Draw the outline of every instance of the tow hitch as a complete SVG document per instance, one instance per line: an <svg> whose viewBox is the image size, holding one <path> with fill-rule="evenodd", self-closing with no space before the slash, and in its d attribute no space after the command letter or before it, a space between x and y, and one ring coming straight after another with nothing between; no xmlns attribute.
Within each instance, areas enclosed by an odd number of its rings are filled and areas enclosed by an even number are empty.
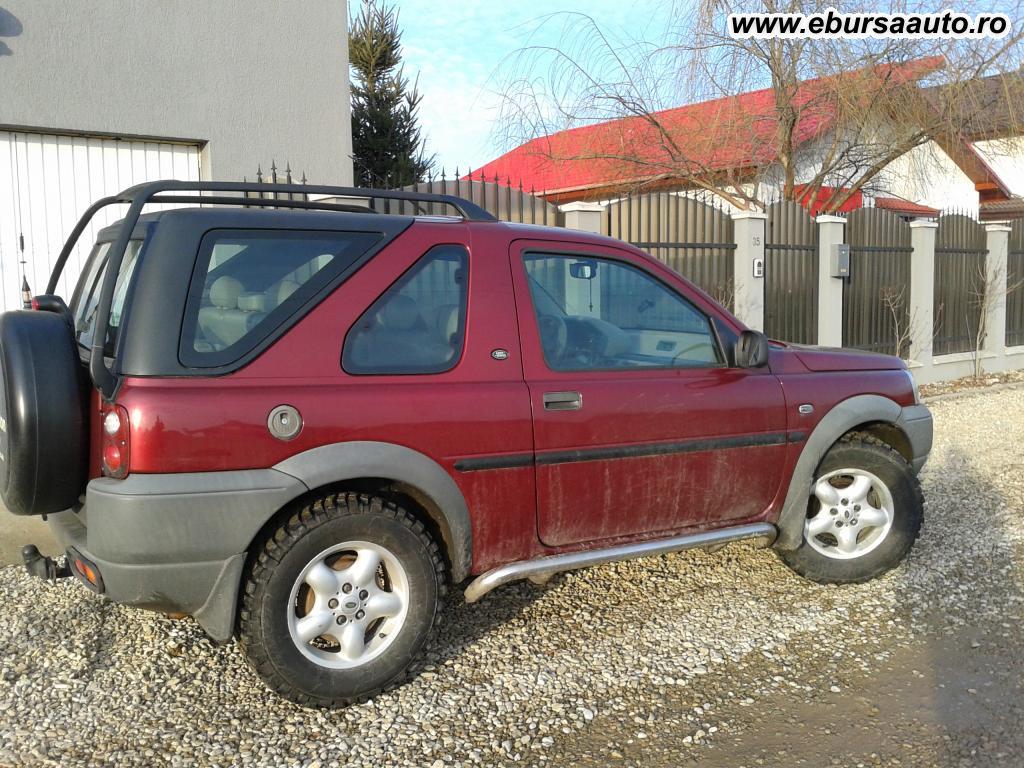
<svg viewBox="0 0 1024 768"><path fill-rule="evenodd" d="M65 563L60 565L52 558L42 555L36 545L29 544L22 548L22 555L26 568L30 575L52 582L60 579L69 577L73 575L69 566Z"/></svg>

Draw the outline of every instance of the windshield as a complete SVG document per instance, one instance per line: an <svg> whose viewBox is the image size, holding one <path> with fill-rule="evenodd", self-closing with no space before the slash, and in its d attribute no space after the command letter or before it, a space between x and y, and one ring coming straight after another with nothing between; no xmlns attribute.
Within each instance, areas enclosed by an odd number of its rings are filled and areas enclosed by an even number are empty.
<svg viewBox="0 0 1024 768"><path fill-rule="evenodd" d="M87 349L93 345L95 334L94 324L111 244L106 242L96 244L73 297L71 311L74 319L75 337L80 346ZM126 298L137 263L142 244L142 240L133 240L129 243L121 265L115 286L104 347L104 356L112 356L122 318Z"/></svg>

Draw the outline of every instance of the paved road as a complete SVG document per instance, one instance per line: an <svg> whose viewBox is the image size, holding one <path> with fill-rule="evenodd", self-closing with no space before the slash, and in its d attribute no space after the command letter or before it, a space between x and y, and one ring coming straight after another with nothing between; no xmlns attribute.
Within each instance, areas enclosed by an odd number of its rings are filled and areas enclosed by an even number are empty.
<svg viewBox="0 0 1024 768"><path fill-rule="evenodd" d="M39 517L14 515L7 510L0 501L0 565L22 564L21 549L25 544L34 543L44 554L53 555L59 554L59 549L49 531L48 525Z"/></svg>

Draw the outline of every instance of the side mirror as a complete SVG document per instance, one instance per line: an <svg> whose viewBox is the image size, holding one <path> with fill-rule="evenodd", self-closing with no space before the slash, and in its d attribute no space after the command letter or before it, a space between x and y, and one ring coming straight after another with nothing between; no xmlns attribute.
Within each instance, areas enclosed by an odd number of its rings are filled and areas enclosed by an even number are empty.
<svg viewBox="0 0 1024 768"><path fill-rule="evenodd" d="M597 267L597 263L593 261L576 261L569 264L570 276L575 279L591 280L596 277Z"/></svg>
<svg viewBox="0 0 1024 768"><path fill-rule="evenodd" d="M744 330L735 344L734 355L735 365L740 368L754 368L761 367L767 364L769 355L769 349L767 337L760 332L749 330Z"/></svg>

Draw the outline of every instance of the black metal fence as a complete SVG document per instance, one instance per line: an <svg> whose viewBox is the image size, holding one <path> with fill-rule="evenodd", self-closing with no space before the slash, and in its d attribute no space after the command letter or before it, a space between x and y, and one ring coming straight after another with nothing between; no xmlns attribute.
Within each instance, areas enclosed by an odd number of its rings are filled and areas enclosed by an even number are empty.
<svg viewBox="0 0 1024 768"><path fill-rule="evenodd" d="M1007 346L1017 346L1024 345L1024 219L1017 219L1011 223L1007 270L1006 323L1006 337L1005 342Z"/></svg>
<svg viewBox="0 0 1024 768"><path fill-rule="evenodd" d="M307 179L304 171L299 179L295 179L289 163L283 172L279 172L276 162L272 161L269 173L264 174L262 167L258 166L255 178L256 183L279 184L307 184ZM245 192L245 197L252 198L293 200L308 200L308 195L301 193L267 192Z"/></svg>
<svg viewBox="0 0 1024 768"><path fill-rule="evenodd" d="M640 247L695 283L728 308L734 305L733 253L736 249L733 220L712 198L667 192L635 193L604 206L601 232ZM872 208L855 210L847 216L846 241L851 247L851 277L843 284L843 342L846 346L907 356L912 332L920 333L909 310L911 238L908 222L888 211ZM818 269L818 225L799 203L779 201L766 206L764 303L764 330L770 337L798 343L814 343L817 339ZM967 214L943 214L936 232L933 351L937 356L975 349L983 301L986 234L983 226ZM451 176L445 172L402 188L411 191L453 195L472 201L501 220L549 226L564 226L564 214L538 191L513 182L456 170ZM1007 268L1006 345L1024 345L1024 218L1012 223ZM446 205L377 199L367 203L383 213L444 215L452 212ZM289 165L282 172L272 163L268 174L258 168L255 181L277 184L306 183L305 173L296 181ZM299 199L299 193L250 193L276 199Z"/></svg>
<svg viewBox="0 0 1024 768"><path fill-rule="evenodd" d="M764 331L771 338L800 343L814 344L817 340L818 265L818 227L804 207L792 201L778 201L767 206L764 295Z"/></svg>
<svg viewBox="0 0 1024 768"><path fill-rule="evenodd" d="M725 306L732 308L734 300L733 275L733 252L736 248L732 217L712 202L679 194L660 192L633 194L606 206L602 228L603 233L630 243L657 258L696 284Z"/></svg>
<svg viewBox="0 0 1024 768"><path fill-rule="evenodd" d="M462 176L457 169L451 177L443 170L437 175L401 188L405 190L424 193L453 195L470 201L485 209L499 220L548 226L564 226L564 217L557 205L547 202L535 189L525 190L521 182L516 186L511 179L501 179L497 176L485 177L470 170ZM451 209L441 204L427 204L383 200L374 202L380 205L382 212L407 214L426 213L434 215L452 213Z"/></svg>
<svg viewBox="0 0 1024 768"><path fill-rule="evenodd" d="M933 354L942 355L975 350L979 342L978 335L984 291L985 258L988 252L985 228L971 216L958 213L941 215L936 235L934 297L935 334L933 341Z"/></svg>
<svg viewBox="0 0 1024 768"><path fill-rule="evenodd" d="M911 319L909 310L910 288L911 230L906 221L888 211L875 208L853 210L847 217L846 241L850 246L850 277L844 282L843 301L843 337L845 346L907 357L909 353Z"/></svg>

